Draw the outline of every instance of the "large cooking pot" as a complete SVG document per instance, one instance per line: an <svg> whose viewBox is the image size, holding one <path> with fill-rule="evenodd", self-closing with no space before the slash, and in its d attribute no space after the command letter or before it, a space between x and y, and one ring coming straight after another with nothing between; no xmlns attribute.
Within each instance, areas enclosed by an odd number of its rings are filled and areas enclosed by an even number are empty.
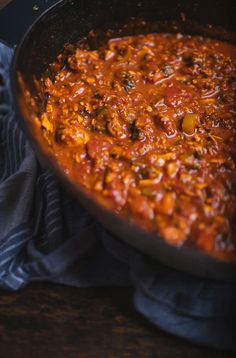
<svg viewBox="0 0 236 358"><path fill-rule="evenodd" d="M37 95L34 78L39 78L50 64L63 49L64 43L77 41L92 29L118 28L115 24L121 25L127 23L131 17L141 18L152 24L152 31L184 32L196 34L201 34L225 40L234 41L236 2L223 0L174 1L170 0L74 0L60 1L46 9L50 5L56 2L48 0L31 2L15 0L0 13L0 28L2 32L1 36L6 43L17 44L13 59L11 81L19 120L43 164L49 166L55 174L82 204L112 233L118 238L164 263L174 268L209 278L230 281L236 279L236 264L215 259L204 254L196 249L184 247L178 248L168 244L162 238L144 231L106 209L96 202L92 196L81 187L73 183L62 171L44 144L42 136L32 124L32 113L21 83L28 89L33 96ZM132 27L126 31L131 34L138 28Z"/></svg>

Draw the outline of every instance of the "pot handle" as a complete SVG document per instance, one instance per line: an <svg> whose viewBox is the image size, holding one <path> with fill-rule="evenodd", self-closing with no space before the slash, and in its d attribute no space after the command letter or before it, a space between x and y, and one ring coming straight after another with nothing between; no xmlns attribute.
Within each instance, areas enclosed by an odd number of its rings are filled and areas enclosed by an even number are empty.
<svg viewBox="0 0 236 358"><path fill-rule="evenodd" d="M19 42L25 32L41 14L47 10L60 1L58 0L11 0L9 4L4 7L0 12L0 41L1 41L10 47L15 47Z"/></svg>

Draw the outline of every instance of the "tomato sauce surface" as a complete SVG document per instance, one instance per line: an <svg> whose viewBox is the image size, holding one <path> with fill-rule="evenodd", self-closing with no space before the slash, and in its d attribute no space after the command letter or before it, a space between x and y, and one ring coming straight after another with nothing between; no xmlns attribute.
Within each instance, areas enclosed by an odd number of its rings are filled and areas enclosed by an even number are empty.
<svg viewBox="0 0 236 358"><path fill-rule="evenodd" d="M115 212L149 231L159 233L169 244L193 246L218 258L236 260L236 173L235 169L236 151L235 143L236 133L236 104L235 100L236 78L236 49L234 45L207 38L176 34L150 34L111 39L96 50L77 47L71 55L60 55L52 66L56 74L53 80L46 76L40 80L41 89L47 97L45 109L39 119L43 134L62 168L74 181L87 188L101 202Z"/></svg>

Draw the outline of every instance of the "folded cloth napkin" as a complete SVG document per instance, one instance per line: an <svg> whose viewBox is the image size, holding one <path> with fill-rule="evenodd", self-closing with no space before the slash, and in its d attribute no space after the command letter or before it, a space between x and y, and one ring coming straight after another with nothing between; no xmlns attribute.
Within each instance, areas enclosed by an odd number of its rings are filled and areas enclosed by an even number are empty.
<svg viewBox="0 0 236 358"><path fill-rule="evenodd" d="M9 88L9 68L13 51L0 43L0 288L14 291L23 287L30 282L39 280L48 281L79 287L119 285L132 285L134 289L134 304L137 310L155 325L173 334L198 343L222 349L235 350L236 332L236 287L232 284L202 279L170 269L114 238L83 209L78 202L65 193L49 170L42 169L29 143L18 125Z"/></svg>

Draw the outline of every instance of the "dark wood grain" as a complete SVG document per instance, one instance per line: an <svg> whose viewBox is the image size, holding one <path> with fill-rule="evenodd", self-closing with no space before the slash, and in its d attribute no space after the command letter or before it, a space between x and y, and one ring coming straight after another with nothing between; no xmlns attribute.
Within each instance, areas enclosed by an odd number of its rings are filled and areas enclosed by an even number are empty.
<svg viewBox="0 0 236 358"><path fill-rule="evenodd" d="M230 355L221 352L199 347L171 336L150 325L143 317L136 313L132 305L132 290L125 288L105 288L81 289L49 284L34 284L16 293L0 292L0 357L59 357L112 357L133 357L194 358L224 358Z"/></svg>

